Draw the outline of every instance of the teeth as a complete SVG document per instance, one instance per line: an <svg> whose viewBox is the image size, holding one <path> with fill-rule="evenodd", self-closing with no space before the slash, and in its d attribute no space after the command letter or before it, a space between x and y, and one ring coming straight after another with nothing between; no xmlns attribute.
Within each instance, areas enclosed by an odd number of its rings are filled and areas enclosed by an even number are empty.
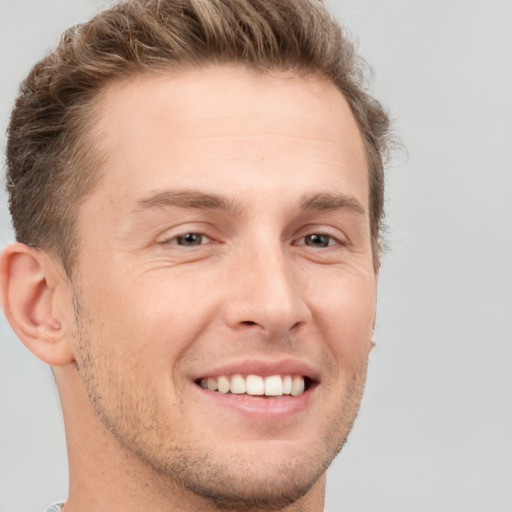
<svg viewBox="0 0 512 512"><path fill-rule="evenodd" d="M281 376L277 375L276 376L272 376L265 378L265 396L281 396L283 393L283 384Z"/></svg>
<svg viewBox="0 0 512 512"><path fill-rule="evenodd" d="M301 376L297 376L293 378L292 385L291 396L296 396L300 395L304 393L305 385L304 380Z"/></svg>
<svg viewBox="0 0 512 512"><path fill-rule="evenodd" d="M246 380L246 384L247 394L252 395L264 395L265 391L264 382L262 377L255 375L249 375Z"/></svg>
<svg viewBox="0 0 512 512"><path fill-rule="evenodd" d="M211 377L207 379L207 388L210 390L214 391L218 389L217 386L217 380Z"/></svg>
<svg viewBox="0 0 512 512"><path fill-rule="evenodd" d="M287 395L298 396L304 393L305 389L304 376L278 375L263 377L256 375L249 375L245 378L240 374L235 374L231 376L220 376L216 378L212 377L204 378L199 381L200 387L225 394L230 392L234 394L245 394L256 396L278 396Z"/></svg>
<svg viewBox="0 0 512 512"><path fill-rule="evenodd" d="M286 375L283 379L283 394L291 394L292 388L292 378L290 375Z"/></svg>
<svg viewBox="0 0 512 512"><path fill-rule="evenodd" d="M229 392L230 390L230 381L227 377L223 376L219 376L217 380L217 384L218 390L219 392L225 394Z"/></svg>
<svg viewBox="0 0 512 512"><path fill-rule="evenodd" d="M246 381L241 375L237 374L236 374L231 377L231 393L238 394L242 394L246 392Z"/></svg>

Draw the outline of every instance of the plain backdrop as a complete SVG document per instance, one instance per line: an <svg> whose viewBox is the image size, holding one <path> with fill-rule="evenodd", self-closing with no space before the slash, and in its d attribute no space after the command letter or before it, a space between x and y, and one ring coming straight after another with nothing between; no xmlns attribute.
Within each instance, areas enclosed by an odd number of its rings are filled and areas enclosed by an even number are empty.
<svg viewBox="0 0 512 512"><path fill-rule="evenodd" d="M341 0L328 2L331 9L358 40L361 53L375 69L373 92L391 110L395 129L407 151L398 153L388 169L388 249L381 274L375 349L371 356L367 388L362 408L347 444L329 472L327 508L334 512L512 512L512 58L512 0ZM67 495L67 473L62 421L56 388L50 370L28 353L2 317L0 325L0 512L39 512L50 503ZM35 62L56 43L63 28L88 18L107 2L97 0L0 0L0 147L5 148L4 132L19 83ZM0 212L0 243L2 247L13 239L3 191Z"/></svg>

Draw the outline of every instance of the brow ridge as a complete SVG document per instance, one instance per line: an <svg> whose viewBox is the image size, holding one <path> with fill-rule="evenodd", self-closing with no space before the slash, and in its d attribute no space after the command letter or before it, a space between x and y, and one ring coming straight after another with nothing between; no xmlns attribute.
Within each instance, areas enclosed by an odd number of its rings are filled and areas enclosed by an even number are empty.
<svg viewBox="0 0 512 512"><path fill-rule="evenodd" d="M359 200L352 196L340 193L320 193L309 196L303 198L300 204L301 209L307 211L315 211L330 210L347 209L363 215L367 214L365 209Z"/></svg>
<svg viewBox="0 0 512 512"><path fill-rule="evenodd" d="M208 193L191 189L183 190L167 190L157 191L145 198L138 201L135 211L145 210L153 208L174 207L201 209L210 210L218 210L236 213L240 211L241 205L234 200L218 194L212 193ZM366 211L362 204L355 197L340 193L316 193L318 194L308 195L303 197L299 204L300 211L316 211L348 209L362 215L366 215Z"/></svg>
<svg viewBox="0 0 512 512"><path fill-rule="evenodd" d="M188 189L184 190L168 190L158 191L138 201L136 211L149 209L153 208L175 206L176 207L187 208L219 210L234 212L239 210L239 205L234 201L218 194L207 193L195 190Z"/></svg>

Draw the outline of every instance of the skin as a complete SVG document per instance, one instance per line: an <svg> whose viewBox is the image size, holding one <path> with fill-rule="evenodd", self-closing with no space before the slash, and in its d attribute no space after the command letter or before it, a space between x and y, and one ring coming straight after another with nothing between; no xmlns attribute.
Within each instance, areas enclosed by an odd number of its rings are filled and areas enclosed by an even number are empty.
<svg viewBox="0 0 512 512"><path fill-rule="evenodd" d="M363 389L375 315L376 283L370 240L367 164L361 135L344 97L332 84L319 77L300 77L285 73L263 74L237 66L213 66L201 69L132 78L109 85L97 100L94 138L106 160L99 185L81 206L78 227L81 242L75 273L70 283L52 254L15 244L2 254L3 308L18 334L37 356L53 365L61 395L67 433L70 468L70 492L65 512L108 510L256 510L323 511L325 470L345 441L357 412ZM236 398L199 388L197 378L238 372L243 373L306 373L314 384L300 398ZM196 233L193 244L184 246L184 235Z"/></svg>

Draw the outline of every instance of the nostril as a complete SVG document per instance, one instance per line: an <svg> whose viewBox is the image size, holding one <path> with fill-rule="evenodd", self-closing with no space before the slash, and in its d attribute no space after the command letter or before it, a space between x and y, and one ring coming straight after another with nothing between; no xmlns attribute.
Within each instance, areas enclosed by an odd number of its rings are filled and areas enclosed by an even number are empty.
<svg viewBox="0 0 512 512"><path fill-rule="evenodd" d="M249 326L256 325L256 322L252 321L242 321L244 322L240 322L245 325L251 325Z"/></svg>

